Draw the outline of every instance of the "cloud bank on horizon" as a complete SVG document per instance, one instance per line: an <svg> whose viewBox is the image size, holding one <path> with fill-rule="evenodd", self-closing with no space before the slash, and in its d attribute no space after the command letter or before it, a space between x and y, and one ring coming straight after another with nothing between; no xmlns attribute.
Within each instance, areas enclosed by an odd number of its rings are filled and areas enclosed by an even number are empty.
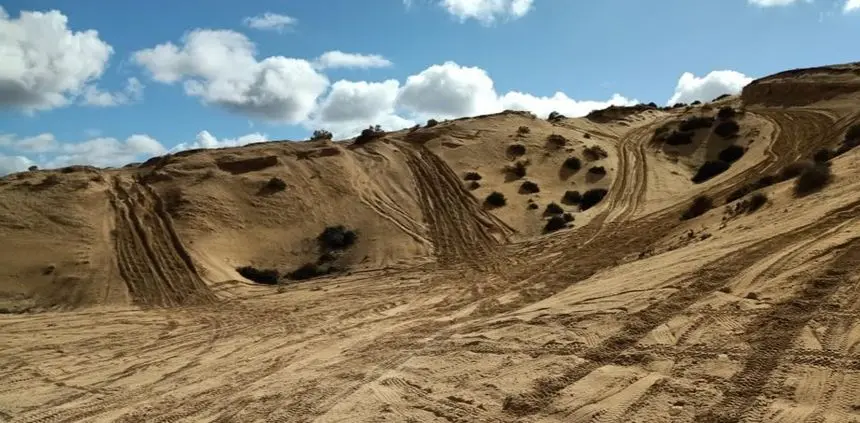
<svg viewBox="0 0 860 423"><path fill-rule="evenodd" d="M51 110L69 107L116 107L143 102L146 84L170 87L206 106L261 122L299 126L306 129L327 128L339 138L351 137L370 124L378 124L387 130L403 129L430 118L442 119L493 113L508 109L530 111L544 118L553 110L568 116L582 116L595 109L639 103L619 92L604 100L579 100L559 91L548 97L518 91L498 92L488 70L451 61L439 62L404 78L373 81L340 79L333 82L327 71L339 69L387 69L396 65L381 53L329 50L313 58L260 55L256 44L247 35L232 29L193 29L173 39L131 52L118 59L131 65L139 75L127 78L124 86L106 89L99 84L116 50L95 29L71 30L68 17L60 11L23 11L13 18L0 6L0 49L5 56L0 68L0 109L36 116ZM72 164L115 166L180 149L236 146L264 140L267 135L257 132L230 139L218 139L204 128L193 141L180 143L169 149L149 135L135 134L123 140L110 137L95 137L79 142L61 142L51 134L0 134L0 174L23 170L30 166L57 167ZM435 5L462 22L472 20L486 26L523 18L536 7L535 0L434 0ZM724 93L738 93L752 78L734 70L718 70L699 76L684 71L665 103L706 101ZM298 19L285 15L269 12L240 20L248 29L280 33L298 26ZM747 0L760 8L785 6L807 0ZM844 11L860 10L860 0L846 0Z"/></svg>

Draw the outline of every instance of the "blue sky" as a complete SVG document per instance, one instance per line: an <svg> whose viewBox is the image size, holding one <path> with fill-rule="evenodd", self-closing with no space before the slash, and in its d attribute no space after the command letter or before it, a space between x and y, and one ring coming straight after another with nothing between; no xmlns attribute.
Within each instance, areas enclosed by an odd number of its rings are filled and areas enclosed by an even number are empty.
<svg viewBox="0 0 860 423"><path fill-rule="evenodd" d="M590 1L550 0L347 0L214 2L199 0L134 2L17 0L1 2L0 20L0 175L34 165L53 167L83 163L112 167L185 148L230 146L266 139L305 139L314 128L327 128L340 137L348 137L372 123L394 130L433 118L459 117L511 109L526 109L543 116L553 110L574 116L612 104L708 100L724 92L737 92L753 78L792 68L846 62L857 59L856 39L860 39L860 0L612 0Z"/></svg>

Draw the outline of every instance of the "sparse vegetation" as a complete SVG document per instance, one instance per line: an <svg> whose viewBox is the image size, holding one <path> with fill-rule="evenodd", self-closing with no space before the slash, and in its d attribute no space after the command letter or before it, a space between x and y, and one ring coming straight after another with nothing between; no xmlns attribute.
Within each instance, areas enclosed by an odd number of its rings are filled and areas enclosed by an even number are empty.
<svg viewBox="0 0 860 423"><path fill-rule="evenodd" d="M768 197L763 193L757 192L750 197L747 209L747 213L752 213L758 210L765 205L768 201Z"/></svg>
<svg viewBox="0 0 860 423"><path fill-rule="evenodd" d="M527 126L520 126L518 129L517 133L520 135L525 135L530 133L530 128Z"/></svg>
<svg viewBox="0 0 860 423"><path fill-rule="evenodd" d="M475 190L481 187L480 182L472 180L474 181L470 181L467 185L467 188L470 190Z"/></svg>
<svg viewBox="0 0 860 423"><path fill-rule="evenodd" d="M244 266L236 269L237 272L243 277L256 283L270 285L274 285L278 283L280 276L279 272L274 269L259 269L252 266Z"/></svg>
<svg viewBox="0 0 860 423"><path fill-rule="evenodd" d="M817 164L808 167L801 173L795 182L794 193L796 197L802 197L820 191L831 182L832 178L830 167L823 164Z"/></svg>
<svg viewBox="0 0 860 423"><path fill-rule="evenodd" d="M569 223L574 221L575 219L575 218L572 213L571 213L567 212L569 213L564 213L562 216L565 221Z"/></svg>
<svg viewBox="0 0 860 423"><path fill-rule="evenodd" d="M666 144L673 146L683 145L687 145L692 143L694 134L693 132L686 132L672 131L665 139Z"/></svg>
<svg viewBox="0 0 860 423"><path fill-rule="evenodd" d="M28 167L28 171L33 172L38 171L38 166L34 165Z"/></svg>
<svg viewBox="0 0 860 423"><path fill-rule="evenodd" d="M561 200L563 204L572 205L579 204L582 199L582 194L578 191L566 191Z"/></svg>
<svg viewBox="0 0 860 423"><path fill-rule="evenodd" d="M514 158L522 156L526 154L526 149L525 145L521 144L512 144L507 147L507 155Z"/></svg>
<svg viewBox="0 0 860 423"><path fill-rule="evenodd" d="M693 201L689 207L682 215L680 220L688 220L702 215L708 211L713 208L713 202L710 197L704 196L697 196Z"/></svg>
<svg viewBox="0 0 860 423"><path fill-rule="evenodd" d="M596 146L590 146L585 148L583 153L586 160L590 161L594 161L602 159L608 157L608 154L602 147L594 145Z"/></svg>
<svg viewBox="0 0 860 423"><path fill-rule="evenodd" d="M581 160L579 158L571 156L566 159L563 163L563 168L564 168L572 172L576 172L580 170L582 166Z"/></svg>
<svg viewBox="0 0 860 423"><path fill-rule="evenodd" d="M328 252L342 250L346 249L354 245L358 237L355 231L346 229L346 227L341 225L326 227L317 239L321 252Z"/></svg>
<svg viewBox="0 0 860 423"><path fill-rule="evenodd" d="M528 210L536 210L540 207L535 203L529 203L527 207Z"/></svg>
<svg viewBox="0 0 860 423"><path fill-rule="evenodd" d="M839 156L847 152L860 145L860 123L849 128L846 133L845 137L841 144L838 148L833 155L833 157Z"/></svg>
<svg viewBox="0 0 860 423"><path fill-rule="evenodd" d="M277 192L284 191L287 187L287 183L282 179L277 177L273 177L266 183L265 188L266 190L272 192Z"/></svg>
<svg viewBox="0 0 860 423"><path fill-rule="evenodd" d="M599 188L597 189L592 189L585 192L582 196L580 203L580 210L585 211L593 207L602 201L609 192L605 189Z"/></svg>
<svg viewBox="0 0 860 423"><path fill-rule="evenodd" d="M547 220L544 229L544 233L549 233L557 231L566 228L568 223L563 216L558 215L554 215Z"/></svg>
<svg viewBox="0 0 860 423"><path fill-rule="evenodd" d="M319 129L314 131L311 137L311 141L326 140L330 140L333 138L333 134L330 132L326 130L322 129Z"/></svg>
<svg viewBox="0 0 860 423"><path fill-rule="evenodd" d="M565 212L563 208L559 205L555 203L551 203L546 206L544 213L545 216L560 215L564 213Z"/></svg>
<svg viewBox="0 0 860 423"><path fill-rule="evenodd" d="M710 128L714 122L714 117L699 116L695 116L686 119L681 122L678 127L678 130L684 132Z"/></svg>
<svg viewBox="0 0 860 423"><path fill-rule="evenodd" d="M532 194L540 192L540 188L535 182L529 181L524 181L519 188L519 192L522 194Z"/></svg>
<svg viewBox="0 0 860 423"><path fill-rule="evenodd" d="M437 125L438 125L438 121L435 119L428 119L427 123L426 121L426 126L427 128L431 128Z"/></svg>
<svg viewBox="0 0 860 423"><path fill-rule="evenodd" d="M744 148L738 145L730 145L719 153L719 160L723 161L727 163L731 164L737 161L742 158L746 151Z"/></svg>
<svg viewBox="0 0 860 423"><path fill-rule="evenodd" d="M568 141L564 136L557 134L552 134L547 137L547 145L554 148L559 148L566 145Z"/></svg>
<svg viewBox="0 0 860 423"><path fill-rule="evenodd" d="M603 176L607 174L607 173L606 169L602 166L594 166L589 169L587 173L598 176Z"/></svg>
<svg viewBox="0 0 860 423"><path fill-rule="evenodd" d="M729 169L730 165L723 161L720 160L716 161L707 161L698 169L696 173L691 179L692 182L697 184L702 183L724 172Z"/></svg>
<svg viewBox="0 0 860 423"><path fill-rule="evenodd" d="M714 133L719 136L723 138L731 138L736 136L740 130L740 126L733 120L726 120L720 122L714 129Z"/></svg>
<svg viewBox="0 0 860 423"><path fill-rule="evenodd" d="M375 125L368 128L364 129L361 133L355 140L355 144L360 145L366 144L381 138L385 136L385 132L380 125Z"/></svg>
<svg viewBox="0 0 860 423"><path fill-rule="evenodd" d="M464 180L469 181L478 181L482 180L482 176L478 173L473 171L471 171L466 173L464 177Z"/></svg>
<svg viewBox="0 0 860 423"><path fill-rule="evenodd" d="M690 104L693 106L697 106L702 104L702 102L698 100L691 102Z"/></svg>
<svg viewBox="0 0 860 423"><path fill-rule="evenodd" d="M565 119L565 116L555 111L552 111L548 116L547 120L550 122L555 122L560 120Z"/></svg>
<svg viewBox="0 0 860 423"><path fill-rule="evenodd" d="M826 148L822 148L818 150L813 154L813 161L817 163L824 163L830 160L833 154L832 151Z"/></svg>
<svg viewBox="0 0 860 423"><path fill-rule="evenodd" d="M730 94L723 94L713 99L712 102L714 102L722 100L726 98L730 97Z"/></svg>
<svg viewBox="0 0 860 423"><path fill-rule="evenodd" d="M583 136L586 139L591 139L591 134L589 133L584 133Z"/></svg>
<svg viewBox="0 0 860 423"><path fill-rule="evenodd" d="M721 120L727 120L732 119L737 115L736 110L731 107L728 106L720 108L717 114L717 118Z"/></svg>
<svg viewBox="0 0 860 423"><path fill-rule="evenodd" d="M526 176L527 172L527 168L530 163L526 160L521 160L511 165L506 166L504 170L507 175L512 179L520 179Z"/></svg>
<svg viewBox="0 0 860 423"><path fill-rule="evenodd" d="M687 107L687 104L682 102L678 102L673 105L672 108L678 108Z"/></svg>
<svg viewBox="0 0 860 423"><path fill-rule="evenodd" d="M813 163L806 161L799 161L791 164L782 169L779 174L779 178L778 178L780 182L789 180L797 177L801 175L807 169L815 165Z"/></svg>
<svg viewBox="0 0 860 423"><path fill-rule="evenodd" d="M485 202L486 205L494 208L506 206L507 202L506 198L503 193L498 192L493 192L486 197Z"/></svg>

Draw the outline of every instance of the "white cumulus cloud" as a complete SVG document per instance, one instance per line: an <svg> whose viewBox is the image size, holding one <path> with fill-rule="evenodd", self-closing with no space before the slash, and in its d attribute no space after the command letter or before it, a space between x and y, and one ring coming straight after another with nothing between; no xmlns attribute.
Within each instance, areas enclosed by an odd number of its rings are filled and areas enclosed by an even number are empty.
<svg viewBox="0 0 860 423"><path fill-rule="evenodd" d="M379 68L392 66L392 62L380 55L368 55L352 53L346 53L336 50L323 53L316 61L318 68Z"/></svg>
<svg viewBox="0 0 860 423"><path fill-rule="evenodd" d="M717 71L713 71L702 77L698 77L689 72L685 72L680 78L678 82L673 95L666 103L670 105L680 102L687 103L695 101L709 101L723 94L737 94L747 85L752 82L751 78L739 72L730 70L721 70Z"/></svg>
<svg viewBox="0 0 860 423"><path fill-rule="evenodd" d="M433 65L419 73L408 77L399 95L398 104L408 110L419 115L426 115L440 117L458 117L489 113L499 111L498 100L493 81L484 69L476 67L466 67L450 61L439 65Z"/></svg>
<svg viewBox="0 0 860 423"><path fill-rule="evenodd" d="M396 112L396 103L400 83L395 80L387 80L383 82L350 81L342 80L334 83L331 90L320 106L312 121L305 126L316 128L324 128L332 132L336 138L347 138L357 135L363 129L371 125L379 125L385 130L396 130L414 125L413 121L399 116Z"/></svg>
<svg viewBox="0 0 860 423"><path fill-rule="evenodd" d="M269 12L265 12L264 14L251 17L247 17L243 19L243 23L247 26L254 29L281 32L293 26L297 23L297 19L289 16Z"/></svg>
<svg viewBox="0 0 860 423"><path fill-rule="evenodd" d="M52 133L44 133L27 137L19 137L13 134L0 135L3 149L13 152L2 156L6 162L5 171L0 165L0 173L7 173L11 171L17 171L25 165L29 166L35 164L45 168L56 168L72 165L119 166L145 159L151 156L160 155L167 152L163 145L155 139L145 134L134 134L124 140L120 140L112 137L98 137L75 143L71 142L61 142ZM39 158L38 164L21 153L28 154L37 154ZM8 170L14 167L9 164L15 164L17 170Z"/></svg>
<svg viewBox="0 0 860 423"><path fill-rule="evenodd" d="M251 117L277 122L294 123L304 121L316 105L316 100L328 87L329 81L306 60L279 56L268 57L257 61L255 45L244 35L231 30L195 30L183 36L181 46L168 42L151 48L138 51L133 54L133 61L146 68L156 81L169 84L182 81L186 94L200 98L206 104L216 106Z"/></svg>
<svg viewBox="0 0 860 423"><path fill-rule="evenodd" d="M113 52L112 46L100 39L96 30L72 31L68 26L68 18L60 11L38 12L23 11L18 18L12 19L0 6L0 85L0 108L12 108L31 113L67 105L90 84L101 77Z"/></svg>
<svg viewBox="0 0 860 423"><path fill-rule="evenodd" d="M8 156L0 153L0 176L2 176L11 173L25 171L36 163L26 157L18 155L14 156Z"/></svg>
<svg viewBox="0 0 860 423"><path fill-rule="evenodd" d="M526 15L531 9L533 5L533 0L440 0L440 5L445 8L447 12L463 21L470 19L474 19L484 24L490 24L500 19L517 19Z"/></svg>
<svg viewBox="0 0 860 423"><path fill-rule="evenodd" d="M219 139L206 130L197 133L195 140L191 142L181 143L169 150L173 152L194 149L211 148L236 147L252 143L266 141L268 135L257 132L234 138Z"/></svg>
<svg viewBox="0 0 860 423"><path fill-rule="evenodd" d="M143 95L143 91L145 87L137 78L132 77L127 80L126 86L123 91L115 92L108 92L102 91L93 85L88 86L84 88L82 103L86 105L101 107L107 107L134 103L141 102Z"/></svg>
<svg viewBox="0 0 860 423"><path fill-rule="evenodd" d="M808 2L808 0L748 0L749 3L760 7L766 7L785 6L801 2Z"/></svg>
<svg viewBox="0 0 860 423"><path fill-rule="evenodd" d="M846 0L846 1L843 8L843 12L847 13L852 12L858 10L860 10L860 0Z"/></svg>

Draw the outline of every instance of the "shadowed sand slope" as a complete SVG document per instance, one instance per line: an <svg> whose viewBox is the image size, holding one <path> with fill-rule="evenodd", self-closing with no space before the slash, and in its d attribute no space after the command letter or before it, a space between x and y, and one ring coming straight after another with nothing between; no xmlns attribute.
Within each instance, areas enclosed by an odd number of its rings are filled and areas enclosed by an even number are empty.
<svg viewBox="0 0 860 423"><path fill-rule="evenodd" d="M269 142L231 149L183 152L120 169L73 168L19 173L0 179L0 395L0 420L17 422L138 421L627 422L860 422L860 293L856 271L860 263L860 150L847 148L846 133L860 122L860 78L854 64L784 72L754 82L740 95L697 106L613 108L582 118L545 121L517 111L443 122L435 126L395 132L361 146L350 141ZM287 273L321 258L317 237L326 227L340 225L357 233L355 245L336 253L337 272L304 282L282 280L279 286L258 285L236 272L242 265ZM786 167L810 160L822 148L842 153L813 169L830 174L828 186L799 197ZM709 198L712 206L681 220L696 197ZM720 170L701 178L703 168L717 162ZM758 209L750 209L755 194L766 197ZM506 201L486 201L492 192Z"/></svg>

